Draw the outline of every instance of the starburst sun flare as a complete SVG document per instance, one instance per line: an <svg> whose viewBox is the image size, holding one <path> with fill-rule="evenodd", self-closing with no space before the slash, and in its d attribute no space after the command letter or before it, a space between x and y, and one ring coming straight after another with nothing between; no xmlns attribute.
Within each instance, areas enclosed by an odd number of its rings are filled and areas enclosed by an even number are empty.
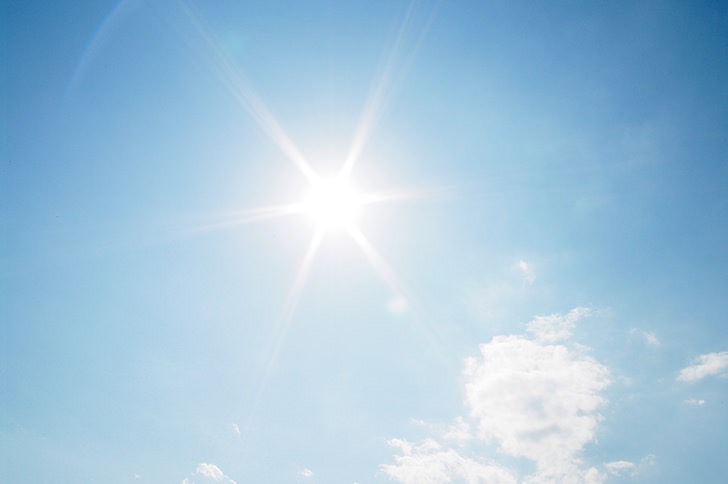
<svg viewBox="0 0 728 484"><path fill-rule="evenodd" d="M271 335L264 353L266 357L248 419L242 430L243 435L248 431L279 354L323 240L327 235L345 235L358 248L381 281L389 289L391 298L416 322L435 349L438 345L419 315L411 295L394 270L360 228L357 220L365 205L419 198L426 193L419 190L360 191L352 178L355 168L361 159L371 133L391 95L392 85L413 55L418 43L408 43L414 49L409 55L401 56L402 45L423 35L413 31L413 1L405 11L401 22L384 57L383 70L376 76L369 96L366 100L347 152L343 154L339 171L331 175L317 172L260 97L240 68L221 47L210 29L192 5L185 5L184 14L199 42L200 59L219 80L239 106L245 110L305 180L302 198L294 202L239 210L198 228L200 230L215 230L287 216L301 216L312 220L313 232L277 319L271 323Z"/></svg>
<svg viewBox="0 0 728 484"><path fill-rule="evenodd" d="M349 178L341 175L333 177L318 177L312 181L307 195L301 206L302 211L312 219L320 231L325 232L343 229L349 229L354 226L358 214L362 206L366 203L366 198L358 192Z"/></svg>

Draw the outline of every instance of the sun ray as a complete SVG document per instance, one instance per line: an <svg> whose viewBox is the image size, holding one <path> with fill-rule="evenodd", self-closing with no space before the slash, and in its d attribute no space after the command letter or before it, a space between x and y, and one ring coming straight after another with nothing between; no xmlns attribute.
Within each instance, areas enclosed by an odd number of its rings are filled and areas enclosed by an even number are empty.
<svg viewBox="0 0 728 484"><path fill-rule="evenodd" d="M198 235L209 232L227 229L242 225L258 222L262 222L273 219L295 214L300 213L302 209L300 203L277 205L233 211L217 217L215 221L202 223L197 225L175 228L174 224L168 225L168 229L165 233L158 234L157 242L172 240Z"/></svg>
<svg viewBox="0 0 728 484"><path fill-rule="evenodd" d="M368 261L382 280L393 292L395 296L405 300L410 308L410 315L417 324L423 335L437 356L445 365L452 366L454 365L452 358L448 358L443 348L431 327L418 308L413 299L394 271L387 262L378 252L358 227L353 226L348 229L349 234L365 255Z"/></svg>
<svg viewBox="0 0 728 484"><path fill-rule="evenodd" d="M294 311L298 303L312 265L313 260L319 247L324 235L321 230L315 230L290 290L284 304L270 343L270 349L266 352L267 356L260 381L256 390L250 413L244 428L244 433L248 431L266 388L271 374L274 368L287 333L292 322Z"/></svg>
<svg viewBox="0 0 728 484"><path fill-rule="evenodd" d="M290 324L292 314L300 298L301 293L309 273L315 255L319 247L324 235L321 230L315 230L306 253L299 268L298 272L290 291L284 304L281 319L281 325L284 335Z"/></svg>
<svg viewBox="0 0 728 484"><path fill-rule="evenodd" d="M342 169L342 175L346 177L350 175L359 156L369 136L370 131L380 116L383 109L386 98L386 90L390 83L393 69L406 28L409 22L414 2L410 4L387 57L384 68L380 77L367 100L350 148Z"/></svg>
<svg viewBox="0 0 728 484"><path fill-rule="evenodd" d="M201 232L205 231L223 229L235 226L256 222L260 222L302 212L300 203L281 205L255 208L236 211L229 214L222 220L215 222L202 225L192 230Z"/></svg>
<svg viewBox="0 0 728 484"><path fill-rule="evenodd" d="M379 119L393 91L392 87L396 80L394 75L396 64L399 60L402 45L408 35L413 20L416 1L412 0L408 6L401 24L398 30L392 45L386 57L384 67L378 80L374 85L366 102L348 153L343 164L341 176L349 177L368 140L371 131ZM405 71L417 52L434 17L434 10L420 33L414 47L405 61L400 62L400 70Z"/></svg>
<svg viewBox="0 0 728 484"><path fill-rule="evenodd" d="M254 391L248 416L242 430L244 436L248 434L279 358L323 237L340 229L350 235L378 276L400 301L405 302L409 315L439 358L450 366L453 360L446 358L440 342L395 272L356 225L356 215L361 205L425 197L428 192L409 190L396 190L360 193L348 186L352 172L395 89L394 88L416 53L432 18L428 21L414 44L414 50L402 56L403 46L410 42L416 0L411 0L388 50L384 51L384 62L379 77L375 75L369 95L365 102L348 152L337 177L328 179L317 174L235 62L223 51L213 32L189 0L180 0L181 10L170 12L158 9L169 20L171 15L183 15L184 19L175 16L175 26L205 65L243 110L247 112L284 155L303 175L312 189L307 199L297 203L254 208L228 213L212 221L169 234L173 237L198 234L276 218L297 213L307 213L316 221L316 227L296 274L261 357L259 376L253 382ZM120 0L99 28L84 52L72 76L67 93L73 93L88 67L98 53L111 32L132 9L140 4L140 0Z"/></svg>
<svg viewBox="0 0 728 484"><path fill-rule="evenodd" d="M209 61L211 69L240 106L244 108L284 154L301 172L311 183L318 177L315 172L295 144L289 137L266 105L241 72L229 59L219 47L209 29L204 23L201 17L188 2L184 2L182 8L198 34L201 38L206 49L211 55L203 55L202 58Z"/></svg>
<svg viewBox="0 0 728 484"><path fill-rule="evenodd" d="M395 295L407 299L403 286L399 281L399 279L386 261L379 254L357 226L352 226L347 229L351 237L364 253L370 263L382 280L394 291Z"/></svg>
<svg viewBox="0 0 728 484"><path fill-rule="evenodd" d="M447 187L433 189L402 189L368 192L361 195L360 202L363 205L394 201L417 200L427 199L446 196L453 190Z"/></svg>
<svg viewBox="0 0 728 484"><path fill-rule="evenodd" d="M395 296L410 304L409 314L439 357L448 364L438 340L413 303L413 299L390 266L355 224L355 215L360 205L426 197L428 192L411 190L396 190L362 193L350 190L346 185L372 131L394 91L393 87L412 59L423 38L427 25L415 43L415 50L402 57L403 45L408 42L414 21L415 0L410 2L389 50L385 54L385 62L380 76L376 78L364 107L348 152L338 176L332 180L318 175L285 131L239 68L223 51L209 28L190 2L182 0L182 10L192 28L192 32L199 40L195 46L200 58L240 106L246 111L296 168L303 174L312 190L307 198L298 203L244 210L233 214L226 218L194 228L193 232L216 230L297 213L307 213L316 223L313 235L304 255L266 347L248 419L242 430L248 433L281 352L317 252L324 236L340 229L351 236L379 277Z"/></svg>

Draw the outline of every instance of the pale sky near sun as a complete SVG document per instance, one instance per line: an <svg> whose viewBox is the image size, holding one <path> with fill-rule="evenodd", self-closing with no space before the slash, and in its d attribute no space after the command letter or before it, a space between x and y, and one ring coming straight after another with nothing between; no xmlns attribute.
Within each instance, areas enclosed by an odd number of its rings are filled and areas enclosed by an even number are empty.
<svg viewBox="0 0 728 484"><path fill-rule="evenodd" d="M126 0L61 2L26 0L0 3L0 482L22 483L69 482L140 483L607 483L724 482L728 429L728 162L728 3L702 1L536 2L516 1L265 1Z"/></svg>

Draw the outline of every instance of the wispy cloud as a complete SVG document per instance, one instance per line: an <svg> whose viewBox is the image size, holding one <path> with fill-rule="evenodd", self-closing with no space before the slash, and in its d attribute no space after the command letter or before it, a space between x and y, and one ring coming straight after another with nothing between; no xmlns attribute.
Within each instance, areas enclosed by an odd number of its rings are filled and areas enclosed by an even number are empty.
<svg viewBox="0 0 728 484"><path fill-rule="evenodd" d="M621 460L607 463L604 466L608 473L612 475L618 476L631 475L636 470L636 466L633 462Z"/></svg>
<svg viewBox="0 0 728 484"><path fill-rule="evenodd" d="M632 335L638 336L642 338L645 344L652 347L658 347L662 345L662 343L656 334L657 333L644 331L637 328L633 328L628 332Z"/></svg>
<svg viewBox="0 0 728 484"><path fill-rule="evenodd" d="M444 483L459 478L474 482L516 482L515 473L506 467L479 457L463 456L462 453L479 454L475 449L493 443L504 456L528 459L536 464L536 472L520 481L529 484L557 482L600 483L606 479L605 473L583 462L581 455L584 446L594 440L601 417L596 411L606 402L601 392L610 384L608 369L585 353L582 346L551 343L568 339L577 321L591 313L590 309L577 307L568 313L537 317L526 326L532 336L522 335L495 336L489 343L480 345L480 356L466 359L463 375L465 379L465 404L470 415L458 418L441 438L455 442L461 447L457 450L444 447L435 439L428 439L417 445L397 438L389 443L401 452L395 456L395 463L380 467L389 477L402 483L419 482ZM476 472L489 473L495 477L483 478Z"/></svg>
<svg viewBox="0 0 728 484"><path fill-rule="evenodd" d="M533 335L538 342L555 342L565 340L572 336L573 329L578 321L592 312L591 308L581 307L573 308L567 315L553 314L545 316L536 316L527 326L527 331Z"/></svg>
<svg viewBox="0 0 728 484"><path fill-rule="evenodd" d="M302 469L298 472L298 474L299 476L305 478L310 478L315 474L310 469L306 468Z"/></svg>
<svg viewBox="0 0 728 484"><path fill-rule="evenodd" d="M684 404L691 406L696 406L700 407L705 406L706 402L704 399L694 399L693 398L684 400Z"/></svg>
<svg viewBox="0 0 728 484"><path fill-rule="evenodd" d="M513 266L513 268L521 277L526 284L531 285L535 282L536 277L535 272L531 264L526 261L520 258Z"/></svg>
<svg viewBox="0 0 728 484"><path fill-rule="evenodd" d="M661 345L660 341L654 332L643 332L643 336L645 340L646 343L650 346L656 347Z"/></svg>
<svg viewBox="0 0 728 484"><path fill-rule="evenodd" d="M656 465L656 459L654 455L649 454L636 463L624 460L615 461L604 464L604 467L608 474L617 477L628 477L635 478L640 475L646 473Z"/></svg>
<svg viewBox="0 0 728 484"><path fill-rule="evenodd" d="M470 424L462 417L458 416L455 420L455 423L450 426L443 436L445 440L453 441L462 446L464 445L472 439L472 433Z"/></svg>
<svg viewBox="0 0 728 484"><path fill-rule="evenodd" d="M693 382L698 381L708 376L725 375L728 368L728 352L715 352L701 355L694 359L691 365L681 370L678 375L677 380L685 382Z"/></svg>
<svg viewBox="0 0 728 484"><path fill-rule="evenodd" d="M241 433L239 426L236 423L232 423L231 425L231 429L234 434L239 436Z"/></svg>
<svg viewBox="0 0 728 484"><path fill-rule="evenodd" d="M227 484L238 484L234 480L229 477L218 467L214 464L206 463L200 463L190 477L182 480L182 484L191 484L208 483L213 482Z"/></svg>

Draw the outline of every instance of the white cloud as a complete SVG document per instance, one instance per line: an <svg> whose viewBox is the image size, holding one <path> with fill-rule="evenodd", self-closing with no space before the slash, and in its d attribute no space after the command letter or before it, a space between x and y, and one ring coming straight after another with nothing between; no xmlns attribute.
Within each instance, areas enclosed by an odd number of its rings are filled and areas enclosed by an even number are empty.
<svg viewBox="0 0 728 484"><path fill-rule="evenodd" d="M444 435L444 439L457 442L461 445L463 445L472 439L472 434L470 424L463 419L463 417L457 417L455 423L449 427L447 431Z"/></svg>
<svg viewBox="0 0 728 484"><path fill-rule="evenodd" d="M238 425L236 423L232 423L231 426L232 432L236 435L241 435L241 432Z"/></svg>
<svg viewBox="0 0 728 484"><path fill-rule="evenodd" d="M400 455L395 455L395 464L381 466L380 468L389 478L404 484L432 484L451 483L453 478L461 479L470 484L482 483L495 484L516 484L516 479L508 470L496 465L481 462L461 456L458 452L450 448L443 449L434 439L428 439L418 445L414 445L404 440L393 439L388 442L390 446L399 449Z"/></svg>
<svg viewBox="0 0 728 484"><path fill-rule="evenodd" d="M514 456L528 458L536 463L539 474L566 483L570 476L578 474L579 464L578 454L585 445L593 440L600 417L595 411L606 402L600 393L609 383L608 372L606 368L591 358L577 353L562 345L547 345L519 336L500 336L481 346L482 359L470 358L466 364L466 404L470 409L471 416L476 419L478 436L482 439L497 442L504 453Z"/></svg>
<svg viewBox="0 0 728 484"><path fill-rule="evenodd" d="M608 474L617 477L627 477L634 478L647 473L656 465L656 459L654 455L649 454L636 463L624 460L615 461L604 464L604 467Z"/></svg>
<svg viewBox="0 0 728 484"><path fill-rule="evenodd" d="M687 382L694 382L702 379L708 376L720 375L724 375L728 367L728 352L716 352L701 355L694 359L691 365L681 370L676 380Z"/></svg>
<svg viewBox="0 0 728 484"><path fill-rule="evenodd" d="M573 309L565 315L555 314L544 316L536 316L527 326L527 331L534 335L538 342L554 342L564 340L571 337L573 329L578 321L592 312L590 308L578 307Z"/></svg>
<svg viewBox="0 0 728 484"><path fill-rule="evenodd" d="M232 484L236 484L236 481L225 475L223 471L214 464L204 463L200 463L190 478L186 478L182 480L182 484L194 484L216 482L214 483Z"/></svg>
<svg viewBox="0 0 728 484"><path fill-rule="evenodd" d="M609 474L617 476L631 475L635 472L636 466L633 462L621 460L608 463L604 465Z"/></svg>
<svg viewBox="0 0 728 484"><path fill-rule="evenodd" d="M654 332L643 332L643 336L645 340L646 343L650 346L656 347L661 345L661 342Z"/></svg>
<svg viewBox="0 0 728 484"><path fill-rule="evenodd" d="M202 463L198 465L196 472L204 476L206 476L218 481L222 480L225 476L223 472L215 465L206 463Z"/></svg>
<svg viewBox="0 0 728 484"><path fill-rule="evenodd" d="M459 417L442 437L460 444L463 450L443 449L436 440L430 439L418 445L395 439L389 443L400 450L401 455L395 457L395 464L381 467L389 477L400 482L449 482L451 478L465 478L465 468L486 466L489 472L499 471L501 482L514 482L513 473L505 468L460 454L471 450L465 445L478 443L495 445L501 453L512 457L528 459L536 464L536 472L521 481L529 484L562 483L596 484L604 482L606 475L582 462L581 453L585 445L595 440L597 426L601 419L598 409L606 403L601 393L610 383L608 369L583 352L583 347L549 343L569 338L577 321L591 312L588 308L576 308L565 315L538 316L526 326L533 337L515 335L494 337L490 343L480 345L480 356L465 361L465 403L470 417ZM466 482L482 482L476 476Z"/></svg>
<svg viewBox="0 0 728 484"><path fill-rule="evenodd" d="M706 401L702 399L687 399L683 401L685 402L684 403L691 406L697 406L701 407L705 405Z"/></svg>
<svg viewBox="0 0 728 484"><path fill-rule="evenodd" d="M517 263L514 264L513 269L519 273L523 280L526 284L531 285L535 282L535 273L531 265L524 260L520 259Z"/></svg>
<svg viewBox="0 0 728 484"><path fill-rule="evenodd" d="M661 342L656 333L643 331L633 327L630 331L630 334L640 336L648 346L657 347L661 346Z"/></svg>
<svg viewBox="0 0 728 484"><path fill-rule="evenodd" d="M580 465L575 463L567 467L563 467L558 470L541 470L535 474L527 477L523 482L525 484L602 484L606 482L606 476L594 467L584 468Z"/></svg>
<svg viewBox="0 0 728 484"><path fill-rule="evenodd" d="M642 469L656 466L657 462L655 455L651 454L650 454L641 459L639 468Z"/></svg>
<svg viewBox="0 0 728 484"><path fill-rule="evenodd" d="M304 478L309 478L313 476L315 474L310 469L306 468L304 468L298 472L298 475Z"/></svg>

